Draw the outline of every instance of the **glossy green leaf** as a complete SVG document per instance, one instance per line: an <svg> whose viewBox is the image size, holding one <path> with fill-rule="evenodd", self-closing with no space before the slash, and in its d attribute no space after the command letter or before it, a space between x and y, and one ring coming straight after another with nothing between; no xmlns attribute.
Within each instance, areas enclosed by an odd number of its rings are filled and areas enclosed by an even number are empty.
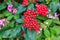
<svg viewBox="0 0 60 40"><path fill-rule="evenodd" d="M59 0L52 0L52 2L50 3L49 7L53 13L55 13L59 7Z"/></svg>
<svg viewBox="0 0 60 40"><path fill-rule="evenodd" d="M44 21L44 25L45 23L48 27L49 26L52 24L53 20L51 19L47 19L49 20Z"/></svg>
<svg viewBox="0 0 60 40"><path fill-rule="evenodd" d="M12 20L13 16L14 15L9 15L11 16L8 16L6 20Z"/></svg>
<svg viewBox="0 0 60 40"><path fill-rule="evenodd" d="M36 36L36 40L42 40L43 35L42 32L42 31L39 32L41 33Z"/></svg>
<svg viewBox="0 0 60 40"><path fill-rule="evenodd" d="M10 28L11 27L14 27L14 23L16 22L13 21L9 23Z"/></svg>
<svg viewBox="0 0 60 40"><path fill-rule="evenodd" d="M19 19L19 15L17 14L15 14L14 17L15 21L17 19Z"/></svg>
<svg viewBox="0 0 60 40"><path fill-rule="evenodd" d="M35 5L31 3L31 4L28 5L28 9L35 10L34 6Z"/></svg>
<svg viewBox="0 0 60 40"><path fill-rule="evenodd" d="M49 4L51 0L45 0L47 4Z"/></svg>
<svg viewBox="0 0 60 40"><path fill-rule="evenodd" d="M11 4L12 2L11 1L13 0L6 0L6 4Z"/></svg>
<svg viewBox="0 0 60 40"><path fill-rule="evenodd" d="M4 26L0 31L0 32L3 31L13 28L9 26Z"/></svg>
<svg viewBox="0 0 60 40"><path fill-rule="evenodd" d="M49 37L47 38L44 39L46 40L51 40L51 38Z"/></svg>
<svg viewBox="0 0 60 40"><path fill-rule="evenodd" d="M40 2L45 3L45 0L37 0Z"/></svg>
<svg viewBox="0 0 60 40"><path fill-rule="evenodd" d="M60 34L59 30L60 32L60 26L54 26L53 28L56 32L57 36L58 35Z"/></svg>
<svg viewBox="0 0 60 40"><path fill-rule="evenodd" d="M23 23L23 19L17 19L16 22L19 23Z"/></svg>
<svg viewBox="0 0 60 40"><path fill-rule="evenodd" d="M47 17L42 16L38 15L36 18L40 20L47 20Z"/></svg>
<svg viewBox="0 0 60 40"><path fill-rule="evenodd" d="M11 30L5 30L7 31L2 31L0 34L0 38L9 38L9 33L10 35Z"/></svg>
<svg viewBox="0 0 60 40"><path fill-rule="evenodd" d="M45 24L41 23L40 24L41 28L46 28L47 26Z"/></svg>
<svg viewBox="0 0 60 40"><path fill-rule="evenodd" d="M52 2L58 3L60 1L58 0L52 0Z"/></svg>
<svg viewBox="0 0 60 40"><path fill-rule="evenodd" d="M60 40L60 36L53 36L52 35L51 40Z"/></svg>
<svg viewBox="0 0 60 40"><path fill-rule="evenodd" d="M12 29L9 37L11 38L15 38L18 34L18 32L19 34L21 30L21 26L16 26L16 27Z"/></svg>
<svg viewBox="0 0 60 40"><path fill-rule="evenodd" d="M45 38L46 37L50 37L50 33L49 30L45 28L44 31Z"/></svg>
<svg viewBox="0 0 60 40"><path fill-rule="evenodd" d="M24 8L20 3L17 9L17 14L20 14L26 10L26 8Z"/></svg>
<svg viewBox="0 0 60 40"><path fill-rule="evenodd" d="M0 40L3 40L1 37Z"/></svg>
<svg viewBox="0 0 60 40"><path fill-rule="evenodd" d="M6 5L4 4L0 4L0 10L2 10L6 8Z"/></svg>
<svg viewBox="0 0 60 40"><path fill-rule="evenodd" d="M58 20L56 20L52 21L56 24L59 24L60 26L60 21Z"/></svg>
<svg viewBox="0 0 60 40"><path fill-rule="evenodd" d="M12 13L8 11L4 11L3 14L4 16L8 16L12 15Z"/></svg>
<svg viewBox="0 0 60 40"><path fill-rule="evenodd" d="M0 14L0 18L3 18L5 16L2 14Z"/></svg>
<svg viewBox="0 0 60 40"><path fill-rule="evenodd" d="M28 30L27 31L24 36L25 38L25 40L35 40L36 38L36 32L32 30L33 31Z"/></svg>
<svg viewBox="0 0 60 40"><path fill-rule="evenodd" d="M51 34L52 37L53 35L56 36L56 32L55 28L50 28Z"/></svg>

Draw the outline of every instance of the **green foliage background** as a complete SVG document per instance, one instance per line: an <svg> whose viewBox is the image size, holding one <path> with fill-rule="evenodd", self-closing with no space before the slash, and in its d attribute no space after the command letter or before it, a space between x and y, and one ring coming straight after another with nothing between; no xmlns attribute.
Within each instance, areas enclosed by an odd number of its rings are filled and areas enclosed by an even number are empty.
<svg viewBox="0 0 60 40"><path fill-rule="evenodd" d="M37 3L30 2L28 6L25 7L21 5L22 1L23 0L14 0L14 4L12 1L13 0L5 0L7 1L1 0L0 5L0 19L5 18L7 18L5 19L10 21L10 22L8 26L3 27L0 31L0 40L60 40L60 19L59 21L60 17L59 19L53 19L41 16L38 15L36 18L39 22L42 29L40 32L41 33L37 35L35 31L33 30L31 31L22 26L23 22L23 17L24 19L23 14L28 8L29 8L33 10L35 10L35 4ZM51 10L51 14L54 15L54 14L58 9L60 12L60 1L58 0L39 0L38 4L39 3L41 3L47 5L50 10ZM17 7L17 11L18 10L16 14L14 16L11 12L7 11L7 9L6 8L8 4L13 4L16 9ZM21 32L22 31L26 32L25 33L24 37L22 37ZM48 25L45 23L48 22Z"/></svg>

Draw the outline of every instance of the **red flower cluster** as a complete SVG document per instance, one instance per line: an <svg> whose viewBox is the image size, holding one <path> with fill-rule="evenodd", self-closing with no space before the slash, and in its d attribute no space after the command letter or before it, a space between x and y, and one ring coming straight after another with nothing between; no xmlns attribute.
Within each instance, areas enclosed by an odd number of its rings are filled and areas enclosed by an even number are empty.
<svg viewBox="0 0 60 40"><path fill-rule="evenodd" d="M38 22L35 18L36 16L36 12L35 14L34 10L28 10L28 11L24 13L24 26L30 30L35 30L37 33L40 29L40 26Z"/></svg>
<svg viewBox="0 0 60 40"><path fill-rule="evenodd" d="M37 13L43 16L46 16L48 12L48 7L46 5L42 4L37 4L36 7Z"/></svg>
<svg viewBox="0 0 60 40"><path fill-rule="evenodd" d="M24 17L28 17L35 18L37 14L33 11L35 10L30 11L32 10L28 9L27 12L24 13Z"/></svg>
<svg viewBox="0 0 60 40"><path fill-rule="evenodd" d="M28 0L23 0L22 4L23 6L27 6L28 4Z"/></svg>

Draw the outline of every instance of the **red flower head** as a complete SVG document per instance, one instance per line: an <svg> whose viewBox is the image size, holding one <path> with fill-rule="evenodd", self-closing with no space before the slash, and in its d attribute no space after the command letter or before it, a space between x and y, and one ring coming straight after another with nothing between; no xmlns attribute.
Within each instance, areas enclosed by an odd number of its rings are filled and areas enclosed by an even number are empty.
<svg viewBox="0 0 60 40"><path fill-rule="evenodd" d="M37 33L40 29L40 27L38 22L35 18L36 16L36 12L35 14L34 10L26 10L28 11L24 13L24 26L30 30L35 30Z"/></svg>
<svg viewBox="0 0 60 40"><path fill-rule="evenodd" d="M35 30L37 33L40 29L40 26L37 20L33 19L28 22L24 23L24 26L30 30ZM26 18L26 20L27 20L27 19Z"/></svg>
<svg viewBox="0 0 60 40"><path fill-rule="evenodd" d="M28 17L26 16L33 18L35 18L37 14L33 11L35 10L32 10L28 9L27 12L24 13L24 17Z"/></svg>
<svg viewBox="0 0 60 40"><path fill-rule="evenodd" d="M23 0L22 4L23 6L27 6L28 4L28 0Z"/></svg>
<svg viewBox="0 0 60 40"><path fill-rule="evenodd" d="M37 4L36 7L37 13L43 16L46 16L48 12L48 7L46 5L42 4Z"/></svg>

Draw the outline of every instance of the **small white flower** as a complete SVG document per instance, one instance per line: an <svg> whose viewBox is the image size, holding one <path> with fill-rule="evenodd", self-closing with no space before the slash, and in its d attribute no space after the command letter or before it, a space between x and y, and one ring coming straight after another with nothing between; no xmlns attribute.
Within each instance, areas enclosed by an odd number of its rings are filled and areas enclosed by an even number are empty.
<svg viewBox="0 0 60 40"><path fill-rule="evenodd" d="M42 30L42 28L40 28L40 32L39 30L37 34L40 34Z"/></svg>
<svg viewBox="0 0 60 40"><path fill-rule="evenodd" d="M42 30L42 28L39 29Z"/></svg>
<svg viewBox="0 0 60 40"><path fill-rule="evenodd" d="M56 17L53 17L53 19L56 19Z"/></svg>
<svg viewBox="0 0 60 40"><path fill-rule="evenodd" d="M49 11L50 12L51 12L50 8Z"/></svg>
<svg viewBox="0 0 60 40"><path fill-rule="evenodd" d="M48 24L48 22L45 23Z"/></svg>
<svg viewBox="0 0 60 40"><path fill-rule="evenodd" d="M1 30L1 26L0 28Z"/></svg>
<svg viewBox="0 0 60 40"><path fill-rule="evenodd" d="M54 17L50 14L48 14L47 16L48 18L52 18Z"/></svg>
<svg viewBox="0 0 60 40"><path fill-rule="evenodd" d="M54 16L57 17L60 15L56 13L55 12Z"/></svg>

